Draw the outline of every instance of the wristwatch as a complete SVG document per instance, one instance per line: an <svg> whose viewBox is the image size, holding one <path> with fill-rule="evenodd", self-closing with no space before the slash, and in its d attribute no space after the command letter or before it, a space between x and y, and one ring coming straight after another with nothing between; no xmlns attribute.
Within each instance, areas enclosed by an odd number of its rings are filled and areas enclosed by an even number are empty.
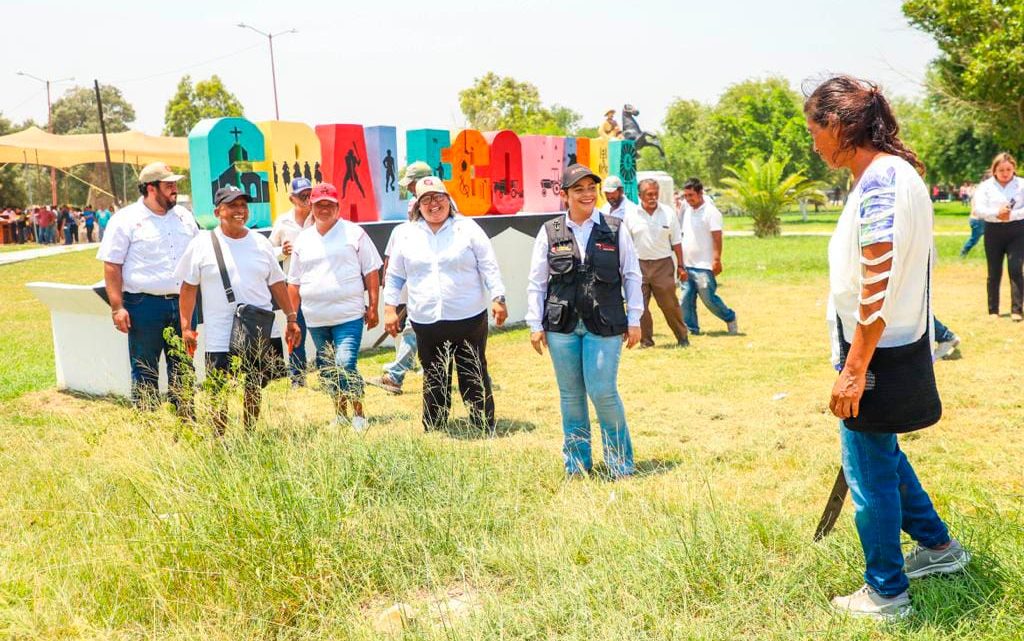
<svg viewBox="0 0 1024 641"><path fill-rule="evenodd" d="M498 303L503 305L506 304L506 297L503 295L496 297L492 299L492 302Z"/></svg>

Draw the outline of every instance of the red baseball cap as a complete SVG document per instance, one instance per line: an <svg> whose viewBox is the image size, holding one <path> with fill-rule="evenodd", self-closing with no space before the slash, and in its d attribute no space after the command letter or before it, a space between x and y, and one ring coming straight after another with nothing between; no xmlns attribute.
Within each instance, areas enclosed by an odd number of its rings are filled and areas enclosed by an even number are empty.
<svg viewBox="0 0 1024 641"><path fill-rule="evenodd" d="M338 203L338 191L334 185L324 182L313 187L310 197L310 204L325 200L332 202Z"/></svg>

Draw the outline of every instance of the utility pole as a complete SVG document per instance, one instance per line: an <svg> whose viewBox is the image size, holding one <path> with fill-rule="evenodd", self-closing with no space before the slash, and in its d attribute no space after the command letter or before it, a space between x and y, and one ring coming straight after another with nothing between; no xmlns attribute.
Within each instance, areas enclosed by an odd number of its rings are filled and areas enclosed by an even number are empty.
<svg viewBox="0 0 1024 641"><path fill-rule="evenodd" d="M240 28L244 28L252 30L268 39L272 79L275 113L275 120L280 120L276 82L276 72L273 47L273 38L292 33L299 33L294 28L276 33L271 33L265 32L250 25L241 22L236 25Z"/></svg>
<svg viewBox="0 0 1024 641"><path fill-rule="evenodd" d="M51 91L51 84L60 82L73 81L75 77L71 77L57 80L44 79L22 71L18 71L17 75L27 77L45 84L47 95L47 107L48 123L47 128L49 133L53 134ZM56 172L55 167L50 167L52 205L57 206Z"/></svg>

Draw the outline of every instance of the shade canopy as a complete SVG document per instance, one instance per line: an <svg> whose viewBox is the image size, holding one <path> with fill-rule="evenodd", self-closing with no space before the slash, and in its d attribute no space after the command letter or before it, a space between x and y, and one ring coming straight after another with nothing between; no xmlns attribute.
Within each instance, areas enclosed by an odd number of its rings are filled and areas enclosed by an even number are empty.
<svg viewBox="0 0 1024 641"><path fill-rule="evenodd" d="M22 163L49 166L65 169L76 165L105 162L105 157L102 136L98 134L57 135L51 134L35 126L16 133L0 137L0 163ZM188 143L187 138L152 136L135 131L107 135L111 162L140 166L159 161L177 167L189 167Z"/></svg>

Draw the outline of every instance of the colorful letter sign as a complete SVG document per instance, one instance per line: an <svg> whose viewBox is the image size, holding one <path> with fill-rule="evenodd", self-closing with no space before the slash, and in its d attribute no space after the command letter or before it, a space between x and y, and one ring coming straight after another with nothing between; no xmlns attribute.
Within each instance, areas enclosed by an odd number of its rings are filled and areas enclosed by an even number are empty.
<svg viewBox="0 0 1024 641"><path fill-rule="evenodd" d="M454 198L461 213L468 216L485 215L491 208L490 183L487 170L490 158L487 140L478 130L462 130L450 147L441 151L441 160L451 165L451 178L444 181L449 193Z"/></svg>
<svg viewBox="0 0 1024 641"><path fill-rule="evenodd" d="M514 214L521 210L524 204L523 189L523 159L520 139L513 131L487 132L485 136L490 145L490 162L489 171L492 191L490 214Z"/></svg>
<svg viewBox="0 0 1024 641"><path fill-rule="evenodd" d="M561 210L562 206L560 194L564 138L552 136L527 135L520 137L522 148L524 183L524 210L530 212L551 212Z"/></svg>
<svg viewBox="0 0 1024 641"><path fill-rule="evenodd" d="M372 177L373 187L380 220L405 220L407 210L399 196L397 177L399 166L397 150L397 129L391 126L374 126L365 128L366 145Z"/></svg>
<svg viewBox="0 0 1024 641"><path fill-rule="evenodd" d="M278 214L289 210L292 206L289 200L290 184L293 179L301 176L305 177L315 184L323 181L323 172L321 164L320 141L313 129L303 123L276 121L265 121L257 124L265 139L264 161L253 164L255 169L266 173L271 179L269 183L271 208L274 220Z"/></svg>
<svg viewBox="0 0 1024 641"><path fill-rule="evenodd" d="M213 196L218 188L230 185L236 186L249 195L250 202L248 227L265 227L271 224L270 194L267 173L253 170L253 163L264 159L264 135L252 122L242 118L203 119L194 126L189 135L189 146L192 184L193 188L193 211L199 225L210 230L218 223L214 213Z"/></svg>
<svg viewBox="0 0 1024 641"><path fill-rule="evenodd" d="M341 124L317 125L316 134L320 138L325 181L333 184L339 191L340 217L355 222L367 222L379 220L374 194L363 129L362 125Z"/></svg>

